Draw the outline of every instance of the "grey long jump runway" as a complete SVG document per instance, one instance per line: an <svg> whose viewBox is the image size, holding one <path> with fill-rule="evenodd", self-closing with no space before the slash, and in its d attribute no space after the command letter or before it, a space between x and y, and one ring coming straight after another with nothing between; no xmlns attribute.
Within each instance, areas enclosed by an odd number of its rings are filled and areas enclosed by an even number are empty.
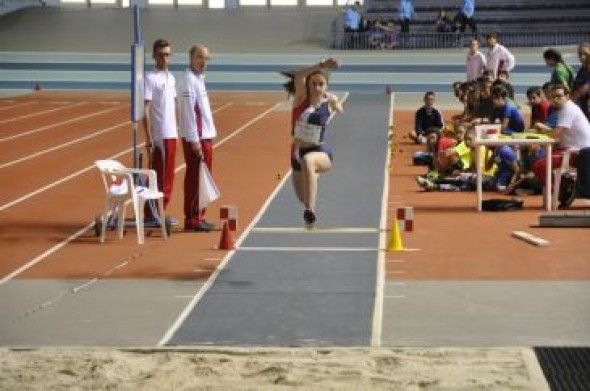
<svg viewBox="0 0 590 391"><path fill-rule="evenodd" d="M373 95L353 94L345 102L345 114L334 119L331 125L329 139L335 150L333 170L320 177L318 200L318 223L313 231L303 229L302 209L294 195L290 181L286 181L263 215L207 291L167 343L171 345L199 345L334 346L366 346L370 344L375 300L382 203L387 150L389 98L385 94Z"/></svg>

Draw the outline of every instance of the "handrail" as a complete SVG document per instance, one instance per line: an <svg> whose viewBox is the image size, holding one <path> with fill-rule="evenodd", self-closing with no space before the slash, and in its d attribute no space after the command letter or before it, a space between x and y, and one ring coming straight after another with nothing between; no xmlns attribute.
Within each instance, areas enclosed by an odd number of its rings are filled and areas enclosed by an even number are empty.
<svg viewBox="0 0 590 391"><path fill-rule="evenodd" d="M470 40L475 36L481 43L485 41L486 31L480 31L476 34L472 33L440 33L434 32L401 34L398 29L393 33L389 34L369 32L355 33L340 31L333 24L329 44L330 49L361 50L394 49L398 50L411 49L433 49L464 48L468 46ZM508 31L496 32L501 43L509 47L537 47L567 45L576 45L580 43L590 41L590 26L583 29L578 27L565 31L556 31L552 29L545 31Z"/></svg>

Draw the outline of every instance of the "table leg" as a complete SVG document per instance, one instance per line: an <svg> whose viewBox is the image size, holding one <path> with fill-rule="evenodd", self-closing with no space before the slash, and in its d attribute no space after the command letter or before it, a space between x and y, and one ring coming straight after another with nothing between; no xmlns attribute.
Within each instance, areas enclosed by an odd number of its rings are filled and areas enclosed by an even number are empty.
<svg viewBox="0 0 590 391"><path fill-rule="evenodd" d="M552 187L552 144L547 144L546 157L546 173L545 196L546 211L552 211L552 201L553 203L552 194L553 194Z"/></svg>
<svg viewBox="0 0 590 391"><path fill-rule="evenodd" d="M481 153L481 149L484 148L480 145L476 145L476 181L477 203L477 210L481 212L482 210L482 174Z"/></svg>

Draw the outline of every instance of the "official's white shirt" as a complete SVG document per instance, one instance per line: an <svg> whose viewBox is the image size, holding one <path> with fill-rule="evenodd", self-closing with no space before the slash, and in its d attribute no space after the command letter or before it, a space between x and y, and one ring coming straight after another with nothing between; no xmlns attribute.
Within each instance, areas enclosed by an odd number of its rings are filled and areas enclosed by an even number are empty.
<svg viewBox="0 0 590 391"><path fill-rule="evenodd" d="M563 108L558 111L558 119L557 126L566 128L561 136L560 146L566 148L585 148L590 147L590 123L578 105L571 101L568 101Z"/></svg>
<svg viewBox="0 0 590 391"><path fill-rule="evenodd" d="M475 80L482 75L483 71L485 68L487 63L485 55L479 50L474 53L470 53L467 55L466 66L466 80L471 81Z"/></svg>
<svg viewBox="0 0 590 391"><path fill-rule="evenodd" d="M176 83L173 74L166 70L155 70L146 72L145 77L144 99L151 102L149 115L152 139L155 141L166 139L173 139L177 138L177 129L175 104L176 92Z"/></svg>
<svg viewBox="0 0 590 391"><path fill-rule="evenodd" d="M503 69L510 72L515 68L516 62L515 58L512 53L501 44L496 44L492 50L488 49L486 56L487 63L486 68L492 71L494 78L496 78L499 66L502 61L503 63Z"/></svg>
<svg viewBox="0 0 590 391"><path fill-rule="evenodd" d="M190 69L187 69L180 79L178 93L180 101L180 136L191 142L195 142L201 139L212 139L216 137L217 133L214 122L207 91L205 84L205 75L196 73Z"/></svg>

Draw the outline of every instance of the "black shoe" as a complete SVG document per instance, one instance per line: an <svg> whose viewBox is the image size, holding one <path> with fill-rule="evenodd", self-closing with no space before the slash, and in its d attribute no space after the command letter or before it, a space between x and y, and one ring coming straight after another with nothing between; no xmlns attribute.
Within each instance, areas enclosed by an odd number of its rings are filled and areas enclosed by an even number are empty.
<svg viewBox="0 0 590 391"><path fill-rule="evenodd" d="M200 232L209 232L215 227L211 224L206 222L206 221L202 221L198 224L193 226L185 226L185 230L187 231Z"/></svg>
<svg viewBox="0 0 590 391"><path fill-rule="evenodd" d="M207 220L202 220L200 224L205 226L209 228L210 230L214 230L215 228L215 224L205 221Z"/></svg>
<svg viewBox="0 0 590 391"><path fill-rule="evenodd" d="M312 210L308 209L307 208L304 212L303 217L307 225L312 225L314 224L316 220L316 216L314 212Z"/></svg>
<svg viewBox="0 0 590 391"><path fill-rule="evenodd" d="M570 207L574 200L576 196L576 183L574 178L568 175L563 175L561 179L561 183L559 191L558 200L559 198L559 204L558 209L566 209Z"/></svg>

